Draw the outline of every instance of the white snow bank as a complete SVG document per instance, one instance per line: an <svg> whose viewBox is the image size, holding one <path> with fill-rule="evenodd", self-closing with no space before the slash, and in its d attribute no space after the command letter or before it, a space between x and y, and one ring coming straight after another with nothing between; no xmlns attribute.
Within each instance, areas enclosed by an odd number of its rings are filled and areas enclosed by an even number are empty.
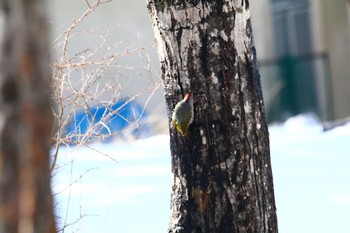
<svg viewBox="0 0 350 233"><path fill-rule="evenodd" d="M330 232L345 233L350 229L350 188L350 151L349 147L350 143L350 124L324 132L321 125L316 119L309 116L298 116L290 119L283 124L271 126L270 129L271 155L274 179L275 193L279 224L279 231L285 233L292 233L296 232L301 233L315 232L322 233Z"/></svg>
<svg viewBox="0 0 350 233"><path fill-rule="evenodd" d="M62 192L56 197L59 203L58 214L63 218L60 224L73 222L83 214L92 215L84 218L70 228L76 232L89 233L101 232L108 233L120 232L125 233L164 233L167 229L170 203L171 177L169 141L169 135L161 135L140 140L131 143L119 142L108 144L92 144L90 148L82 147L77 150L62 149L59 158L59 164L64 165L54 178L53 187L55 193ZM350 124L323 133L321 124L314 118L310 116L297 116L290 119L283 124L270 126L271 157L274 178L276 202L278 214L279 231L285 233L308 233L312 232L323 233L333 232L344 233L350 229L350 149ZM64 219L68 209L67 220Z"/></svg>

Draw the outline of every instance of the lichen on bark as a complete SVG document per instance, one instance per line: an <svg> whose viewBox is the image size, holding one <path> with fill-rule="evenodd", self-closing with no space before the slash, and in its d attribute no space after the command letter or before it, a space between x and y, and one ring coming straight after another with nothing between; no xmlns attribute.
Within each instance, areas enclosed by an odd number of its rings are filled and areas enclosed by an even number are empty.
<svg viewBox="0 0 350 233"><path fill-rule="evenodd" d="M171 1L149 0L148 5L158 47L169 119L174 106L181 97L181 90L192 91L194 98L194 120L190 128L191 137L187 139L183 138L170 126L172 165L174 177L169 232L277 232L277 223L269 149L268 131L264 116L264 108L251 27L248 1L234 0L206 1Z"/></svg>

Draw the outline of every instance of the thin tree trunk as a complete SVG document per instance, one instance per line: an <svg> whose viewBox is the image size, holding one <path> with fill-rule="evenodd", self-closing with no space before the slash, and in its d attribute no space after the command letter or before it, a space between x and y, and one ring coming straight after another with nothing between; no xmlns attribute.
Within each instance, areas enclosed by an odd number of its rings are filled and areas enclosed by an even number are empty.
<svg viewBox="0 0 350 233"><path fill-rule="evenodd" d="M52 116L49 102L50 96L50 74L48 50L47 29L46 23L44 1L36 0L2 0L1 5L1 18L2 22L0 74L0 210L0 233L56 233L50 184L49 159L49 149L52 126Z"/></svg>
<svg viewBox="0 0 350 233"><path fill-rule="evenodd" d="M170 126L173 182L169 231L173 233L194 232L222 233L277 232L277 221L270 159L268 129L265 120L263 102L255 51L253 42L248 0L220 0L216 1L202 0L176 0L172 1L148 0L148 8L152 21L158 46L164 85L169 121L175 104L182 98L183 92L192 91L194 98L194 120L190 128L190 139L182 138L174 128Z"/></svg>

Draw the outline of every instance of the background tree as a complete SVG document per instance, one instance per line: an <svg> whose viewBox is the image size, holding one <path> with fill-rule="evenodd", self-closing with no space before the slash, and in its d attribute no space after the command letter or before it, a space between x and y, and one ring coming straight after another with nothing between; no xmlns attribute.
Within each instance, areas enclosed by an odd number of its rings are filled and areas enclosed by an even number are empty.
<svg viewBox="0 0 350 233"><path fill-rule="evenodd" d="M50 186L49 155L50 141L52 126L52 116L49 102L50 96L50 90L49 86L50 74L47 40L47 31L44 2L40 0L3 0L1 4L2 25L0 88L0 121L1 125L0 130L0 233L52 233L56 232L53 212L51 190Z"/></svg>
<svg viewBox="0 0 350 233"><path fill-rule="evenodd" d="M178 0L172 1L148 0L148 8L152 21L158 46L168 111L169 123L173 108L186 91L191 90L194 95L194 120L190 129L191 138L185 140L174 128L170 127L173 181L169 232L221 232L277 232L277 221L269 149L268 129L265 121L263 101L253 39L248 0L221 0L217 1L201 0Z"/></svg>

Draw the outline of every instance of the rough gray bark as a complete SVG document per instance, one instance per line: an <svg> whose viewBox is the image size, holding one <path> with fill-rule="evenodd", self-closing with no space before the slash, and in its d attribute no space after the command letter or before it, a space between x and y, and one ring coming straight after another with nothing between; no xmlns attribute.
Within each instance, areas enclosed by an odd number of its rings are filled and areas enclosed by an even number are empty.
<svg viewBox="0 0 350 233"><path fill-rule="evenodd" d="M39 0L2 0L0 4L1 30L0 59L0 233L56 233L53 211L50 182L51 176L49 170L49 149L52 126L52 116L49 102L50 96L50 72L48 52L48 44L44 2Z"/></svg>
<svg viewBox="0 0 350 233"><path fill-rule="evenodd" d="M268 131L264 115L264 109L255 51L253 42L248 0L220 0L216 1L204 0L176 0L172 1L156 0L148 0L148 8L152 21L158 46L168 111L169 123L173 108L183 95L182 91L192 90L194 97L194 121L191 126L189 139L182 138L174 128L170 127L173 181L169 232L206 232L210 233L255 232L277 232L277 222L270 157Z"/></svg>

